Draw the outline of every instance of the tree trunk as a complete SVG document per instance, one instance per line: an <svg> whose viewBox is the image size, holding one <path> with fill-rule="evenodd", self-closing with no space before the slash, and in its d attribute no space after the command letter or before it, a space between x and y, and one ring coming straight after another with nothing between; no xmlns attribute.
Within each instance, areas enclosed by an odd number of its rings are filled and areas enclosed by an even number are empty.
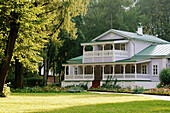
<svg viewBox="0 0 170 113"><path fill-rule="evenodd" d="M47 67L48 69L47 64L47 58L44 58L44 71L43 78L44 82L43 85L46 86L47 84L47 77L48 74L47 69L48 71ZM45 53L47 53L47 49L45 47Z"/></svg>
<svg viewBox="0 0 170 113"><path fill-rule="evenodd" d="M10 25L10 32L8 37L7 44L5 50L5 56L2 61L0 65L0 93L2 93L4 84L5 84L6 79L10 65L13 52L14 46L16 41L19 28L19 24L18 24L15 22L11 22Z"/></svg>
<svg viewBox="0 0 170 113"><path fill-rule="evenodd" d="M55 64L53 59L53 72L54 82L55 84Z"/></svg>
<svg viewBox="0 0 170 113"><path fill-rule="evenodd" d="M19 59L15 59L15 88L18 88L23 89L23 67L22 63L19 62Z"/></svg>

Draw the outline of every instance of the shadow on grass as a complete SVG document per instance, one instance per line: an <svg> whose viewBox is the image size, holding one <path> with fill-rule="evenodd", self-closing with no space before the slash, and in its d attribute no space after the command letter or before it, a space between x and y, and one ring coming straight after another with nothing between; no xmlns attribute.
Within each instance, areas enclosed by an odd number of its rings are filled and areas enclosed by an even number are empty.
<svg viewBox="0 0 170 113"><path fill-rule="evenodd" d="M159 113L170 113L170 101L154 100L150 101L135 101L133 102L117 103L101 104L95 105L77 106L60 109L57 109L49 111L46 111L46 113L152 113L150 112ZM43 113L43 111L41 112Z"/></svg>

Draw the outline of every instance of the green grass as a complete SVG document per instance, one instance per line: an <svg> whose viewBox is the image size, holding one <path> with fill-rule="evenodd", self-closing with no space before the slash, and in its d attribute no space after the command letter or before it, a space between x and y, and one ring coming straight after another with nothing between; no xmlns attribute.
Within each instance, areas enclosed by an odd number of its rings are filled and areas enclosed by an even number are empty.
<svg viewBox="0 0 170 113"><path fill-rule="evenodd" d="M82 93L14 93L10 96L7 98L0 98L0 112L4 113L5 112L43 112L64 113L110 113L115 113L119 112L134 113L155 112L155 113L162 112L160 113L166 112L164 113L170 112L170 106L169 108L170 102L168 101L164 101L158 100L148 97L130 95L112 94L98 94L86 92Z"/></svg>

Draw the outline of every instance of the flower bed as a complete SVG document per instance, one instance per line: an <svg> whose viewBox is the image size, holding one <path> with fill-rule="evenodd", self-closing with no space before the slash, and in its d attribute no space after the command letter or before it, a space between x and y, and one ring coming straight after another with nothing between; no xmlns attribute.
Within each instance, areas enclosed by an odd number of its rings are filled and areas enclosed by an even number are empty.
<svg viewBox="0 0 170 113"><path fill-rule="evenodd" d="M164 89L166 88L158 88L160 89L156 88L158 89L151 89L144 92L142 93L145 94L158 95L163 95L170 96L170 89L168 88Z"/></svg>
<svg viewBox="0 0 170 113"><path fill-rule="evenodd" d="M11 88L11 92L15 92L26 93L46 93L44 92L51 93L64 92L65 92L65 88L63 88L54 86L52 87L34 87L30 88L32 87L27 87L23 89L18 89L20 88L14 89Z"/></svg>

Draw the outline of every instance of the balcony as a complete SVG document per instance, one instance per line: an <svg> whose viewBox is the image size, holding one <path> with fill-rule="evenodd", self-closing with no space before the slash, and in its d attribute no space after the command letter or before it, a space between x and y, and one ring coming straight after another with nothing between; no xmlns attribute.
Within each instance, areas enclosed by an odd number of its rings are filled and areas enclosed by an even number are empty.
<svg viewBox="0 0 170 113"><path fill-rule="evenodd" d="M110 62L115 61L115 57L124 58L128 58L128 51L118 50L105 50L103 51L88 51L84 52L83 56L85 60L86 59L87 59L91 62L98 62L97 60L98 58L100 62Z"/></svg>

